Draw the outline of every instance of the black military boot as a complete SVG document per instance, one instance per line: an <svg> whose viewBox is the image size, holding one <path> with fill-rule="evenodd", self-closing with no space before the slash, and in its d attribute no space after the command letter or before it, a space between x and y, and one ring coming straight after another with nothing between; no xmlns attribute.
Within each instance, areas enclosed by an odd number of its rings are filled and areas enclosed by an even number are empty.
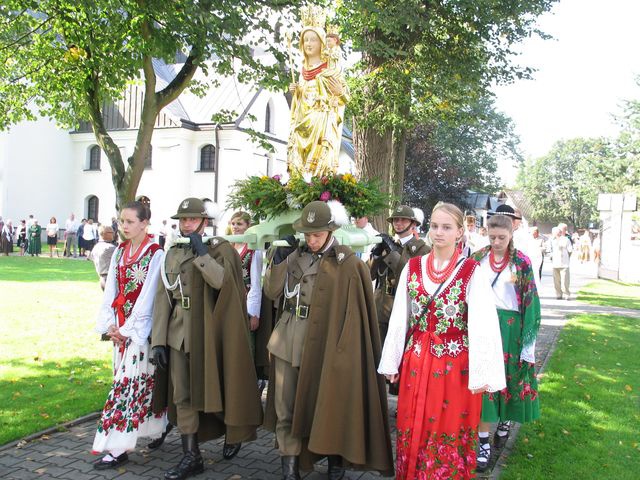
<svg viewBox="0 0 640 480"><path fill-rule="evenodd" d="M231 444L226 442L226 438L225 436L225 441L223 445L223 458L228 460L231 459L236 456L240 449L242 444L240 443Z"/></svg>
<svg viewBox="0 0 640 480"><path fill-rule="evenodd" d="M178 464L177 466L167 471L163 477L167 480L183 480L189 477L203 472L204 470L203 460L198 447L197 436L196 434L181 435L181 437L184 456Z"/></svg>
<svg viewBox="0 0 640 480"><path fill-rule="evenodd" d="M345 470L343 466L342 457L338 455L328 455L328 476L329 480L341 480L345 474Z"/></svg>
<svg viewBox="0 0 640 480"><path fill-rule="evenodd" d="M150 442L147 446L148 449L153 450L158 448L163 444L165 440L167 435L170 433L173 428L173 425L169 423L167 426L165 430L160 437Z"/></svg>
<svg viewBox="0 0 640 480"><path fill-rule="evenodd" d="M298 461L298 456L281 456L282 467L283 475L283 480L300 480Z"/></svg>

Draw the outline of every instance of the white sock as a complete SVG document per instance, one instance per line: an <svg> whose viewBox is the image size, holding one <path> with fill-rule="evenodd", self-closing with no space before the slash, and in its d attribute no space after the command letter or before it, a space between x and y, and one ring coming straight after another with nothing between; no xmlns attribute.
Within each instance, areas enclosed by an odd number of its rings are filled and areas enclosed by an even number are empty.
<svg viewBox="0 0 640 480"><path fill-rule="evenodd" d="M479 438L489 438L489 432L479 432L478 435Z"/></svg>

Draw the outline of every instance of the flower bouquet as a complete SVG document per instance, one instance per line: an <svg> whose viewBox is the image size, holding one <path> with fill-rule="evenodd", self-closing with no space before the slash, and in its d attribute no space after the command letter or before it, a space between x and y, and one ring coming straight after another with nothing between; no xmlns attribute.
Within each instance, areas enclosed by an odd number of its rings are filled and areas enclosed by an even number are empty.
<svg viewBox="0 0 640 480"><path fill-rule="evenodd" d="M352 174L330 174L323 176L306 179L300 175L292 175L285 183L282 176L253 176L246 179L236 181L229 196L227 207L234 209L243 209L253 214L255 220L259 221L280 215L288 211L301 209L308 203L315 200L329 201L336 200L343 204L350 215L355 218L375 215L389 206L389 196L382 191L380 182L373 180L365 181L356 179Z"/></svg>

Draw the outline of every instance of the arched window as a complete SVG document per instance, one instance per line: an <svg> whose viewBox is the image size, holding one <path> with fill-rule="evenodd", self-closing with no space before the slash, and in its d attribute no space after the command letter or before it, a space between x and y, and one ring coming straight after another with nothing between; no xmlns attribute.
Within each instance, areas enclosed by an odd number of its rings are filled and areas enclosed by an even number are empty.
<svg viewBox="0 0 640 480"><path fill-rule="evenodd" d="M271 102L269 101L266 106L265 117L265 126L264 131L268 133L272 133L272 117Z"/></svg>
<svg viewBox="0 0 640 480"><path fill-rule="evenodd" d="M215 148L212 144L208 144L203 146L200 153L200 171L206 171L215 172Z"/></svg>
<svg viewBox="0 0 640 480"><path fill-rule="evenodd" d="M99 200L97 196L90 196L87 200L87 218L94 220L94 222L98 222L99 208Z"/></svg>
<svg viewBox="0 0 640 480"><path fill-rule="evenodd" d="M153 146L149 145L149 149L145 158L145 162L144 167L146 169L151 169L152 167L152 147Z"/></svg>
<svg viewBox="0 0 640 480"><path fill-rule="evenodd" d="M89 155L89 170L100 170L101 150L97 144L91 147Z"/></svg>

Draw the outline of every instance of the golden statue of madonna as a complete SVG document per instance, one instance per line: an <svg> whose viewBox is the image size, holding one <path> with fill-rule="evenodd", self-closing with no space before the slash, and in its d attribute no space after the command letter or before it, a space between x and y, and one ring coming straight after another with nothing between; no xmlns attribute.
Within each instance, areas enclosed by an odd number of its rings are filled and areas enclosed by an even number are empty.
<svg viewBox="0 0 640 480"><path fill-rule="evenodd" d="M340 64L340 56L339 37L334 33L326 34L324 28L324 15L318 14L317 10L309 9L303 17L304 26L300 35L299 47L303 54L304 59L298 82L291 84L289 89L293 96L291 108L291 127L288 145L287 160L288 168L291 173L309 174L318 176L337 172L343 124L345 106L349 99L348 90Z"/></svg>

